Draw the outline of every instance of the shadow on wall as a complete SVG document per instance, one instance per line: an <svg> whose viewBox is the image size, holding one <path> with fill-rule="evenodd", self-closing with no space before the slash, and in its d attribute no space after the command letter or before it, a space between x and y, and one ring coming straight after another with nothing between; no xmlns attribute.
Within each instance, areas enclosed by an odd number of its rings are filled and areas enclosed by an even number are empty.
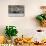
<svg viewBox="0 0 46 46"><path fill-rule="evenodd" d="M39 21L37 21L35 16L34 16L30 18L30 21L31 25L38 27L40 26Z"/></svg>

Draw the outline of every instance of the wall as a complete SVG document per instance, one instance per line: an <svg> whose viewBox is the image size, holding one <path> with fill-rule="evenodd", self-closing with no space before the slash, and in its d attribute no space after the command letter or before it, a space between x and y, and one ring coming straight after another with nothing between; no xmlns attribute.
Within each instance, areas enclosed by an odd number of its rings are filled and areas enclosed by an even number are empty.
<svg viewBox="0 0 46 46"><path fill-rule="evenodd" d="M6 25L15 25L17 27L18 31L19 31L18 36L21 36L23 34L25 36L32 36L30 35L36 33L36 29L45 29L46 30L45 28L43 28L39 27L38 23L36 22L35 17L36 15L41 13L40 6L45 5L46 5L46 0L0 0L0 34L4 34L4 29ZM17 4L22 5L26 6L25 7L25 16L23 17L8 17L8 5L19 5Z"/></svg>

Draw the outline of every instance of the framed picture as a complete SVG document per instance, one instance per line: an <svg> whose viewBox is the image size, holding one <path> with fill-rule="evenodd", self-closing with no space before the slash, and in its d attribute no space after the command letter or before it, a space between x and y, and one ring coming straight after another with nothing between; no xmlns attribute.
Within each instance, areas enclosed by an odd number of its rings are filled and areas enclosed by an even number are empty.
<svg viewBox="0 0 46 46"><path fill-rule="evenodd" d="M23 17L24 15L24 5L8 5L8 13L9 15L7 16L12 17Z"/></svg>

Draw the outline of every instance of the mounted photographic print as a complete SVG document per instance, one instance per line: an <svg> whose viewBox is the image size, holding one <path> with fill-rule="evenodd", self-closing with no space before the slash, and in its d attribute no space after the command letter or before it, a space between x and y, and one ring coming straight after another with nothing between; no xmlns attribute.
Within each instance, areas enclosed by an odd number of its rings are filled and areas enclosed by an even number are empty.
<svg viewBox="0 0 46 46"><path fill-rule="evenodd" d="M24 5L8 5L8 13L9 15L7 16L12 17L23 17L24 15Z"/></svg>

